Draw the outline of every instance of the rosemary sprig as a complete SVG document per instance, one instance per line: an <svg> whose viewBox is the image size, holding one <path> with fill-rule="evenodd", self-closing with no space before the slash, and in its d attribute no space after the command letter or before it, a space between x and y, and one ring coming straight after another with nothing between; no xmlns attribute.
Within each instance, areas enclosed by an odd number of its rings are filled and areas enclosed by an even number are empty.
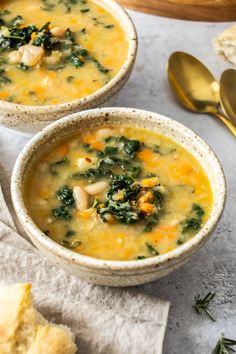
<svg viewBox="0 0 236 354"><path fill-rule="evenodd" d="M225 338L224 335L221 335L220 339L219 339L215 348L213 352L213 354L229 354L236 351L232 348L232 346L236 346L236 340Z"/></svg>
<svg viewBox="0 0 236 354"><path fill-rule="evenodd" d="M211 301L212 301L215 295L215 293L210 292L203 298L201 298L200 295L197 295L195 298L195 305L193 306L198 314L203 315L205 315L209 317L212 321L216 322L216 321L211 314L208 309Z"/></svg>

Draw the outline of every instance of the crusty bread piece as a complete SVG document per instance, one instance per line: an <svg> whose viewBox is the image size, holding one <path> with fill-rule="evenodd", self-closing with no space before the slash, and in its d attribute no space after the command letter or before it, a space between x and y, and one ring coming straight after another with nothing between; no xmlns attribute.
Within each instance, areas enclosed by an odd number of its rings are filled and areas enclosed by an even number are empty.
<svg viewBox="0 0 236 354"><path fill-rule="evenodd" d="M236 24L234 24L234 25L224 31L214 39L214 42L213 42L216 53L218 54L226 60L235 65L236 65Z"/></svg>
<svg viewBox="0 0 236 354"><path fill-rule="evenodd" d="M32 301L30 292L31 288L31 284L16 284L0 289L0 354L75 354L76 350L75 339L73 334L68 327L51 324L46 321L43 317L32 305Z"/></svg>
<svg viewBox="0 0 236 354"><path fill-rule="evenodd" d="M44 353L51 354L70 354L75 352L75 345L72 339L72 335L70 330L64 326L58 326L50 324L52 325L39 326L37 332L35 339L30 348L27 354L40 354Z"/></svg>

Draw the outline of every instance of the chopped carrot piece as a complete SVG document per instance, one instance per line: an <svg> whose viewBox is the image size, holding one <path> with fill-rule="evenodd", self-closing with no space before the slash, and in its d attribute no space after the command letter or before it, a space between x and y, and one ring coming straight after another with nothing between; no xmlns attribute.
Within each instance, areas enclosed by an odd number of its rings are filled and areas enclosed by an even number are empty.
<svg viewBox="0 0 236 354"><path fill-rule="evenodd" d="M33 32L31 35L31 39L34 40L35 39L37 35L36 32Z"/></svg>
<svg viewBox="0 0 236 354"><path fill-rule="evenodd" d="M129 249L125 249L123 253L123 257L122 258L127 260L131 258L130 257L132 256L133 251L132 251Z"/></svg>
<svg viewBox="0 0 236 354"><path fill-rule="evenodd" d="M47 190L39 190L37 193L37 195L41 198L45 199L49 197L50 196L50 192Z"/></svg>
<svg viewBox="0 0 236 354"><path fill-rule="evenodd" d="M37 87L35 87L34 91L38 94L42 94L46 91L45 90L43 87L39 86Z"/></svg>
<svg viewBox="0 0 236 354"><path fill-rule="evenodd" d="M3 91L1 92L0 93L0 99L6 99L8 97L8 93L4 91Z"/></svg>
<svg viewBox="0 0 236 354"><path fill-rule="evenodd" d="M139 198L139 203L142 204L148 202L152 202L154 198L153 193L150 191L147 192Z"/></svg>
<svg viewBox="0 0 236 354"><path fill-rule="evenodd" d="M86 43L86 49L91 52L92 51L94 47L92 43Z"/></svg>
<svg viewBox="0 0 236 354"><path fill-rule="evenodd" d="M160 156L152 152L153 151L149 149L145 149L141 151L137 154L137 157L143 161L148 167L150 170L151 171L153 170L151 169L157 166L157 165L160 161Z"/></svg>
<svg viewBox="0 0 236 354"><path fill-rule="evenodd" d="M144 187L152 187L156 186L159 182L159 178L157 177L153 177L151 178L143 179L141 182L141 186Z"/></svg>
<svg viewBox="0 0 236 354"><path fill-rule="evenodd" d="M68 144L66 143L61 145L60 145L57 150L57 153L62 157L64 157L68 152Z"/></svg>
<svg viewBox="0 0 236 354"><path fill-rule="evenodd" d="M75 85L76 84L78 86L80 86L83 82L84 81L77 79L79 80L75 80L73 81Z"/></svg>
<svg viewBox="0 0 236 354"><path fill-rule="evenodd" d="M152 214L154 209L154 205L149 203L143 203L139 205L141 211L146 214L148 215Z"/></svg>
<svg viewBox="0 0 236 354"><path fill-rule="evenodd" d="M152 151L149 149L145 149L143 150L137 154L137 157L142 160L146 162L147 161L150 159L152 159L153 155Z"/></svg>
<svg viewBox="0 0 236 354"><path fill-rule="evenodd" d="M98 7L100 8L97 8L97 12L100 12L101 14L105 13L105 11L102 7Z"/></svg>
<svg viewBox="0 0 236 354"><path fill-rule="evenodd" d="M106 66L112 66L113 64L113 60L114 59L110 58L106 60L105 59L104 64Z"/></svg>
<svg viewBox="0 0 236 354"><path fill-rule="evenodd" d="M51 79L57 78L55 77L57 76L56 72L51 71L48 73L48 77Z"/></svg>
<svg viewBox="0 0 236 354"><path fill-rule="evenodd" d="M82 139L84 143L90 144L91 141L96 140L95 135L89 132L87 133L85 133L82 137Z"/></svg>
<svg viewBox="0 0 236 354"><path fill-rule="evenodd" d="M193 172L193 169L191 165L189 164L183 164L180 168L181 173L184 175L188 175Z"/></svg>
<svg viewBox="0 0 236 354"><path fill-rule="evenodd" d="M98 150L102 150L104 148L104 144L101 142L97 141L93 141L93 143L92 141L90 145L95 149Z"/></svg>
<svg viewBox="0 0 236 354"><path fill-rule="evenodd" d="M54 104L59 104L60 102L60 100L58 99L52 99L51 103Z"/></svg>
<svg viewBox="0 0 236 354"><path fill-rule="evenodd" d="M84 220L88 220L90 219L93 212L93 210L89 210L91 209L83 211L78 211L76 212L76 216Z"/></svg>
<svg viewBox="0 0 236 354"><path fill-rule="evenodd" d="M96 140L96 136L94 134L90 133L86 133L82 138L83 142L87 144L91 145L91 147L97 150L102 150L104 148L104 144L103 143Z"/></svg>
<svg viewBox="0 0 236 354"><path fill-rule="evenodd" d="M44 76L45 74L45 69L41 66L38 70L39 75ZM35 89L34 91L36 92Z"/></svg>
<svg viewBox="0 0 236 354"><path fill-rule="evenodd" d="M172 233L177 231L178 227L178 225L173 226L169 225L161 225L163 226L159 227L159 230L162 231L166 232L170 232Z"/></svg>

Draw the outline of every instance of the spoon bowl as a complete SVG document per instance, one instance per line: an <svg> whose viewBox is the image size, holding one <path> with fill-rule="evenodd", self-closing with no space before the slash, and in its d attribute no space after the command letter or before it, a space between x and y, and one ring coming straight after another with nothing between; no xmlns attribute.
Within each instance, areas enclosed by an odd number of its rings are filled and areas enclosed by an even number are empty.
<svg viewBox="0 0 236 354"><path fill-rule="evenodd" d="M170 57L168 63L168 79L173 92L181 104L187 109L196 113L208 113L213 115L220 119L231 131L236 137L236 127L222 114L219 111L220 100L219 85L215 78L205 65L193 56L184 52L179 51L173 53Z"/></svg>
<svg viewBox="0 0 236 354"><path fill-rule="evenodd" d="M220 81L220 99L221 105L226 116L230 117L232 122L236 125L236 95L235 97L236 89L236 70L232 69L227 69L222 75Z"/></svg>
<svg viewBox="0 0 236 354"><path fill-rule="evenodd" d="M168 64L168 78L172 89L176 94L177 97L184 107L194 112L209 113L217 111L219 103L219 86L212 73L208 70L206 66L197 59L191 55L183 52L175 52L170 56Z"/></svg>

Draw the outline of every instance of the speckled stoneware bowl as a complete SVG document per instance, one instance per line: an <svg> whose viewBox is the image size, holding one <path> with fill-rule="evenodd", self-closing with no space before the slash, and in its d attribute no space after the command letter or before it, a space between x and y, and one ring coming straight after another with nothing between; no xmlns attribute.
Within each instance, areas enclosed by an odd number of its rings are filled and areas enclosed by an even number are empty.
<svg viewBox="0 0 236 354"><path fill-rule="evenodd" d="M30 106L11 103L6 101L0 100L0 124L12 129L30 133L35 133L51 123L60 118L76 112L101 106L112 98L120 90L130 77L135 62L138 42L137 35L134 25L131 19L124 9L114 0L96 0L96 2L112 14L120 24L125 32L129 47L126 59L122 67L113 79L106 85L90 95L78 100L56 105L38 106Z"/></svg>
<svg viewBox="0 0 236 354"><path fill-rule="evenodd" d="M223 211L226 197L226 185L223 171L217 158L209 146L190 130L181 124L171 119L158 114L145 111L125 108L103 108L85 111L68 116L52 124L39 133L28 143L19 156L13 171L11 189L15 210L24 229L34 244L45 255L59 264L70 272L93 283L110 286L130 286L149 282L159 278L169 273L187 261L206 241L215 228ZM39 230L29 215L23 199L23 191L25 178L32 165L44 151L50 149L51 144L76 132L81 132L90 128L101 127L110 124L122 124L146 128L165 135L171 138L191 152L200 163L208 176L211 183L214 196L214 204L209 219L201 230L190 240L176 249L165 254L142 260L126 261L107 261L84 256L67 249L56 243Z"/></svg>

